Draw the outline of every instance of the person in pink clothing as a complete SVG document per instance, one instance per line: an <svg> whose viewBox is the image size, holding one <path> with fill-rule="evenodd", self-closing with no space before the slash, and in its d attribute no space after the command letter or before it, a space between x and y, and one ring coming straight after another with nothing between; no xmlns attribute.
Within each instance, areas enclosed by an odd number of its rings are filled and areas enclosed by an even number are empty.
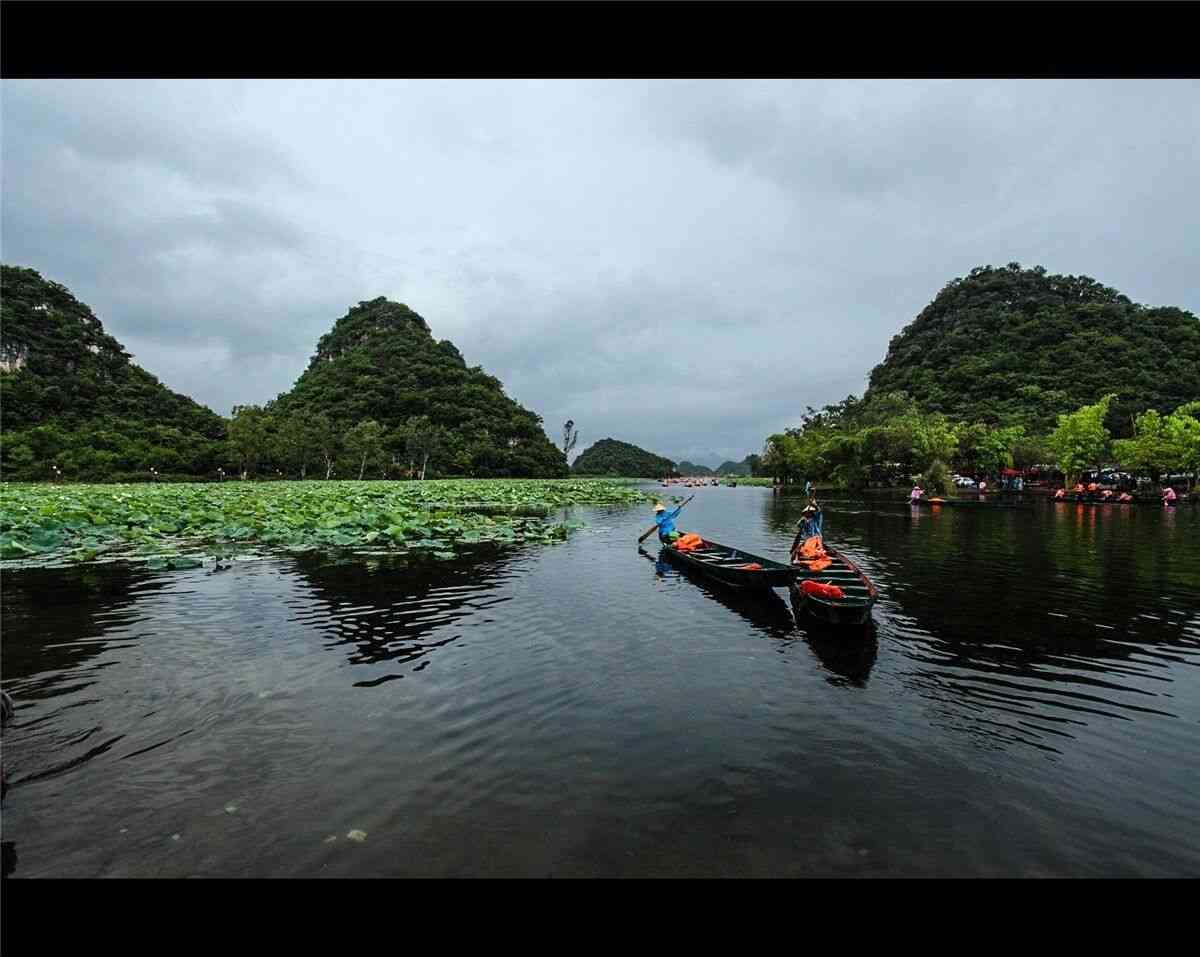
<svg viewBox="0 0 1200 957"><path fill-rule="evenodd" d="M1164 505L1174 505L1176 502L1177 496L1172 486L1167 485L1162 493L1162 497Z"/></svg>

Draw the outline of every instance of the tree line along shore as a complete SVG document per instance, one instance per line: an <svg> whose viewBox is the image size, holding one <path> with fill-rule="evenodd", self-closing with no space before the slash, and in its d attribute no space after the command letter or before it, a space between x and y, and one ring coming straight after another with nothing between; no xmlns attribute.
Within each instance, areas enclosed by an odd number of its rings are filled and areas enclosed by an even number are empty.
<svg viewBox="0 0 1200 957"><path fill-rule="evenodd" d="M567 456L578 434L568 421L561 447L548 437L541 417L506 394L499 380L466 361L453 342L435 339L426 320L406 306L381 297L353 305L319 341L310 362L291 389L264 403L236 406L228 419L170 389L137 365L83 302L33 269L4 265L0 272L0 475L7 481L125 482L241 478L565 478L573 474L667 476L708 471L607 437L591 445L568 469ZM799 424L766 437L762 452L724 465L740 476L856 488L893 480L920 480L930 492L950 491L954 472L997 478L1007 469L1053 468L1071 483L1086 469L1110 465L1149 481L1178 481L1191 490L1200 462L1200 319L1177 307L1146 307L1086 276L1061 276L1011 263L1003 267L982 266L947 284L921 313L892 339L863 396L798 413Z"/></svg>

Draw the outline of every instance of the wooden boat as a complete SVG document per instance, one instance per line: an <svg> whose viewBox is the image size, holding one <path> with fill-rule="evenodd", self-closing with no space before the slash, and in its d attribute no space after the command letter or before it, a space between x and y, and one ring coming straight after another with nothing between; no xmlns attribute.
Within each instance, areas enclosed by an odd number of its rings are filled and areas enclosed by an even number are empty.
<svg viewBox="0 0 1200 957"><path fill-rule="evenodd" d="M937 497L928 499L923 498L915 500L909 500L911 505L932 507L937 506L962 507L974 507L992 509L1014 509L1031 510L1035 507L1032 502L979 501L967 499L946 499Z"/></svg>
<svg viewBox="0 0 1200 957"><path fill-rule="evenodd" d="M834 625L860 625L868 622L878 594L874 585L854 563L835 549L825 544L825 551L833 563L820 571L812 572L802 565L792 565L795 578L788 586L796 613L805 612L826 623ZM803 591L800 585L806 579L837 585L845 593L843 598L822 598Z"/></svg>
<svg viewBox="0 0 1200 957"><path fill-rule="evenodd" d="M1122 502L1113 497L1107 500L1098 498L1094 499L1080 497L1068 496L1062 499L1051 499L1056 504L1086 505L1093 506L1114 506L1119 505L1128 507L1138 504L1138 500L1127 502ZM1146 501L1142 499L1142 504L1151 504Z"/></svg>
<svg viewBox="0 0 1200 957"><path fill-rule="evenodd" d="M662 550L665 556L682 567L698 572L732 587L752 589L764 589L789 586L795 578L795 571L792 566L775 561L705 539L702 547L691 551L681 551L669 544L663 543ZM749 564L759 564L761 569L748 569L744 567Z"/></svg>

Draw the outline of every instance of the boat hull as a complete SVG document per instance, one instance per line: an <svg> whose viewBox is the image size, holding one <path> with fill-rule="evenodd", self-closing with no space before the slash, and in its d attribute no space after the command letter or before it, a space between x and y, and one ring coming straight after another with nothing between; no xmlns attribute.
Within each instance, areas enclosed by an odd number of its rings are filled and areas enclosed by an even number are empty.
<svg viewBox="0 0 1200 957"><path fill-rule="evenodd" d="M941 506L994 509L1009 509L1032 510L1034 507L1033 503L1023 502L1006 502L998 501L994 502L954 499L920 499L916 500L909 500L912 506L937 507Z"/></svg>
<svg viewBox="0 0 1200 957"><path fill-rule="evenodd" d="M706 549L695 552L681 551L666 543L662 545L663 554L675 564L731 587L759 591L776 587L786 587L795 579L795 572L790 566L737 549L706 540ZM763 567L759 570L747 570L737 566L756 562Z"/></svg>
<svg viewBox="0 0 1200 957"><path fill-rule="evenodd" d="M803 613L832 626L861 626L869 622L879 594L874 585L853 561L827 544L824 548L834 564L818 572L812 572L802 565L794 565L795 579L789 586L793 607L798 615ZM827 599L803 591L799 584L806 579L836 584L846 592L843 599Z"/></svg>

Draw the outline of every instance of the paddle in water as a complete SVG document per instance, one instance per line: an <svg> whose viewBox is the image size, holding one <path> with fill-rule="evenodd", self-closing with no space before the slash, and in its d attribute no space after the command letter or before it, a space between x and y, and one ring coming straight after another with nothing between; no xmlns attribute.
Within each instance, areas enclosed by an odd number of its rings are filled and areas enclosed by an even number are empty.
<svg viewBox="0 0 1200 957"><path fill-rule="evenodd" d="M640 544L653 533L658 529L657 521L656 524L649 529L638 538L638 544ZM695 496L694 493L679 506L677 512L689 503Z"/></svg>

